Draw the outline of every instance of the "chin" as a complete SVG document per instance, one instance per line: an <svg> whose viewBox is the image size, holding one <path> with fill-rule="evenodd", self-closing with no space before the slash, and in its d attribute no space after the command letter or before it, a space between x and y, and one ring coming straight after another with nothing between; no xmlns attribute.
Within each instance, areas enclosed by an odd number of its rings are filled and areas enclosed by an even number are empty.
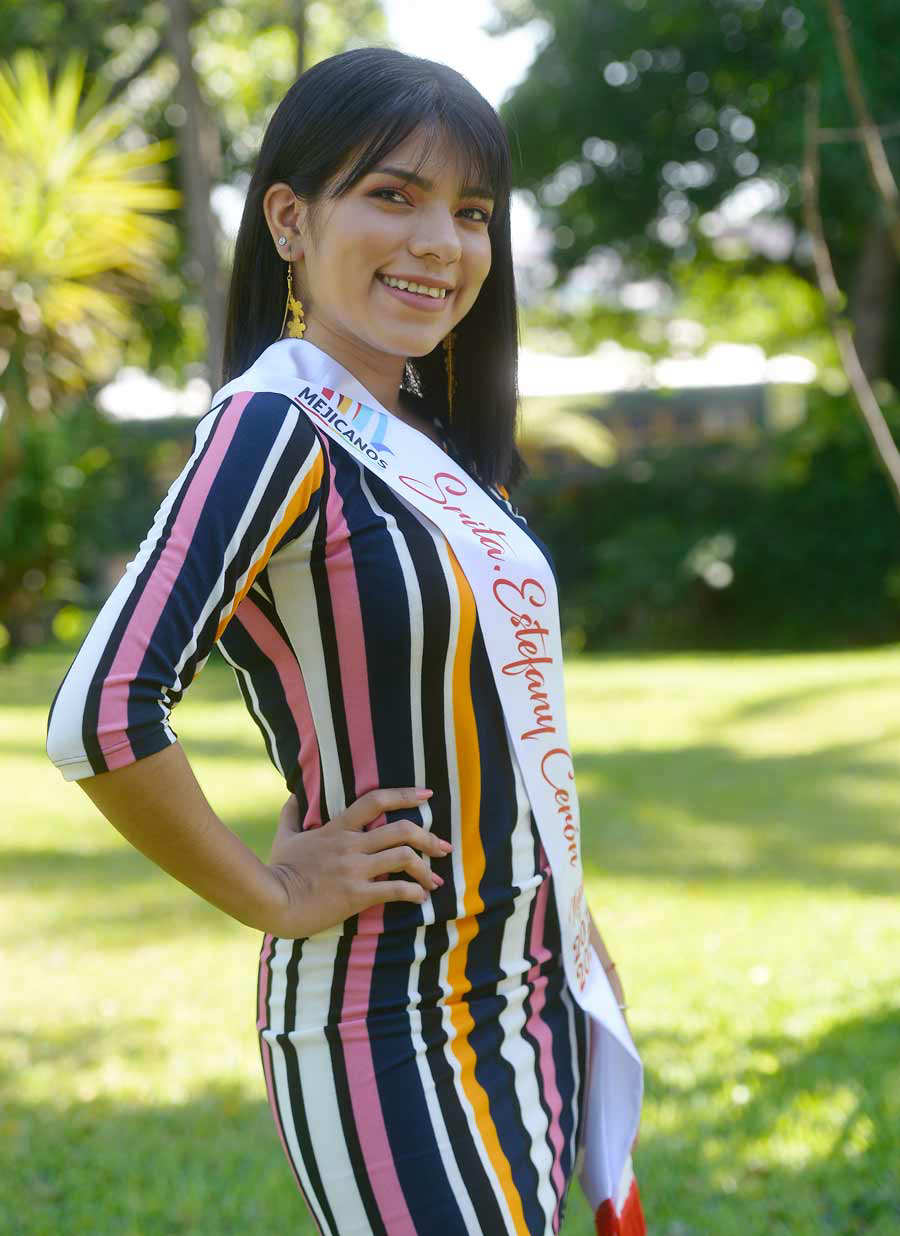
<svg viewBox="0 0 900 1236"><path fill-rule="evenodd" d="M426 337L423 332L398 331L394 334L382 336L373 340L373 345L380 350L393 355L400 355L404 357L421 357L429 354L439 345L447 332L436 333L432 332Z"/></svg>

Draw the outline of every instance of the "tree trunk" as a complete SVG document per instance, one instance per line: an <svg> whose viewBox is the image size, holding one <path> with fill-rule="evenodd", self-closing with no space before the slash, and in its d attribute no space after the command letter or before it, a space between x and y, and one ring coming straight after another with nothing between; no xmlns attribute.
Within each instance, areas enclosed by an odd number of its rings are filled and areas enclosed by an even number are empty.
<svg viewBox="0 0 900 1236"><path fill-rule="evenodd" d="M294 25L297 41L297 76L303 72L306 66L306 35L307 31L306 8L306 0L295 0L294 6L295 16Z"/></svg>
<svg viewBox="0 0 900 1236"><path fill-rule="evenodd" d="M849 306L854 328L854 338L860 362L867 378L872 381L885 376L887 359L886 352L897 277L897 259L889 228L879 220L873 220L872 225L866 229L863 247L857 267Z"/></svg>
<svg viewBox="0 0 900 1236"><path fill-rule="evenodd" d="M211 192L221 167L221 154L218 131L202 93L193 67L190 34L192 15L189 0L168 0L169 17L167 42L177 66L179 75L175 93L176 101L185 109L186 119L181 129L178 146L187 228L188 252L185 270L188 279L196 288L205 312L207 327L207 364L209 379L214 389L219 383L225 328L225 287L219 260L219 225L210 203Z"/></svg>

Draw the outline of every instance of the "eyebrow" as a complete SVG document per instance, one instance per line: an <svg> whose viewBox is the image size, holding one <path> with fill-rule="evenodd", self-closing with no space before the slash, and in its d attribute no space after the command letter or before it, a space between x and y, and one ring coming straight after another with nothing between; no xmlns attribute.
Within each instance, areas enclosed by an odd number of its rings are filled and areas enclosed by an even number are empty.
<svg viewBox="0 0 900 1236"><path fill-rule="evenodd" d="M381 173L394 175L429 192L434 190L433 182L408 169L395 166L384 165L374 169L373 173ZM493 201L495 196L493 190L485 185L477 184L464 185L459 196L474 196Z"/></svg>

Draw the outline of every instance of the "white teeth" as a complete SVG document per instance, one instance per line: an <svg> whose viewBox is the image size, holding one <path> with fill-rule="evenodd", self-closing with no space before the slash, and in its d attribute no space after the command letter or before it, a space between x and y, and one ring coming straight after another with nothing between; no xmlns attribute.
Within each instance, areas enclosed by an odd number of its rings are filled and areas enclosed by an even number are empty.
<svg viewBox="0 0 900 1236"><path fill-rule="evenodd" d="M388 285L396 288L430 296L437 299L445 298L447 289L431 287L384 275L378 276Z"/></svg>

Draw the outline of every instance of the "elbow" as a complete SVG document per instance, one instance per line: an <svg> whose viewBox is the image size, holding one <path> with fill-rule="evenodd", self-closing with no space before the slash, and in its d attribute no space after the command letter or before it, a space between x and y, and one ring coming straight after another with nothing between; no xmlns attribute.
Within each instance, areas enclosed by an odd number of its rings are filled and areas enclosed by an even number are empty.
<svg viewBox="0 0 900 1236"><path fill-rule="evenodd" d="M96 771L92 765L87 752L81 728L74 717L61 713L55 706L51 711L48 721L45 749L47 756L67 781L91 775Z"/></svg>

